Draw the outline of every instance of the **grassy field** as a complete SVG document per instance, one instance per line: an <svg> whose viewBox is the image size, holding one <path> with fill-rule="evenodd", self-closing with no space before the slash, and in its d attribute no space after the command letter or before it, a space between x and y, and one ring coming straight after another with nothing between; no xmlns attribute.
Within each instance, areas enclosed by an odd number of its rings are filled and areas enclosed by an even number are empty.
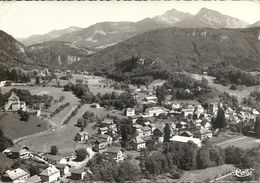
<svg viewBox="0 0 260 183"><path fill-rule="evenodd" d="M255 139L257 138L243 136L243 137L232 139L215 144L223 148L225 148L225 147L233 145L244 149L247 149L259 146L260 144L260 139Z"/></svg>
<svg viewBox="0 0 260 183"><path fill-rule="evenodd" d="M230 85L226 86L221 85L223 84L218 84L214 83L214 80L215 78L211 76L204 75L192 74L191 76L196 79L201 80L202 78L203 77L208 80L209 86L213 87L222 92L226 92L232 95L234 95L238 97L239 101L243 100L242 99L242 98L247 97L250 93L252 91L257 87L260 87L258 86L247 87L245 86L241 86L242 88L238 90L232 90L230 89Z"/></svg>
<svg viewBox="0 0 260 183"><path fill-rule="evenodd" d="M191 182L189 181L196 182L203 182L209 179L212 179L216 177L226 173L234 170L236 168L232 165L224 164L224 165L216 167L212 167L200 170L194 170L185 172L181 179L177 181L180 182Z"/></svg>
<svg viewBox="0 0 260 183"><path fill-rule="evenodd" d="M105 115L109 113L109 114L118 115L119 117L123 117L115 112L117 111L108 111L103 108L95 109L96 108L91 108L89 104L86 104L82 106L81 107L77 113L69 122L66 126L62 126L62 127L48 134L33 138L24 140L18 143L29 147L30 149L41 152L47 152L51 149L49 148L53 145L56 145L61 153L67 153L74 152L76 148L83 147L88 147L88 145L86 144L80 144L76 142L73 140L76 134L76 133L80 131L79 127L75 126L78 118L82 117L82 116L86 110L90 111L99 116L107 116ZM92 127L96 124L92 123L87 126L85 130L89 133L90 136L93 136L97 131L98 130Z"/></svg>
<svg viewBox="0 0 260 183"><path fill-rule="evenodd" d="M51 107L47 109L43 109L42 111L42 115L45 114L50 114L50 113L55 111L58 107L65 103L69 102L71 104L53 117L52 118L48 118L49 121L55 125L59 126L62 125L61 122L62 120L65 116L75 105L79 104L79 99L71 92L64 92L62 88L50 87L44 87L36 86L34 87L15 87L19 89L24 89L29 91L32 95L41 95L45 94L51 96L53 96L54 100L56 99L57 100L61 97L59 96L63 96L65 97L64 101L55 103L53 101ZM5 93L11 90L14 87L3 87L1 91L4 93Z"/></svg>
<svg viewBox="0 0 260 183"><path fill-rule="evenodd" d="M49 128L49 124L46 121L39 118L35 116L31 115L28 121L27 122L23 121L20 121L20 117L17 113L7 112L0 112L0 125L5 135L6 136L13 140L14 139L24 136L36 133L47 130ZM38 125L42 125L40 126L38 128Z"/></svg>
<svg viewBox="0 0 260 183"><path fill-rule="evenodd" d="M80 74L72 74L73 78L69 80L63 80L59 79L60 83L61 86L65 85L70 82L71 82L74 84L76 84L76 80L78 79L83 81L83 83L87 83L89 87L91 92L93 92L93 94L102 93L100 94L111 93L114 91L118 93L119 94L123 92L122 90L116 90L113 88L108 87L104 87L104 85L107 85L102 81L106 81L106 79L102 77L89 75L85 76L84 76ZM60 73L56 73L58 77L59 78L66 75ZM54 80L50 83L48 84L53 85L54 85L56 81ZM112 84L113 84L113 82L109 80L109 83Z"/></svg>

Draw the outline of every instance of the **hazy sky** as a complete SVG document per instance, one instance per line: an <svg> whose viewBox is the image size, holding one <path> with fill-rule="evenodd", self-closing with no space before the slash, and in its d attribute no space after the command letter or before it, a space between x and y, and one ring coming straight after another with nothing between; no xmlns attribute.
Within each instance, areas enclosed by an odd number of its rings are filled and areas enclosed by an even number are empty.
<svg viewBox="0 0 260 183"><path fill-rule="evenodd" d="M195 14L203 7L216 10L224 14L239 18L248 22L253 23L260 20L260 1L216 1L218 2L210 1L211 2L193 1L189 2L185 1L143 1L139 2L133 1L125 2L121 1L97 2L85 1L55 2L55 1L17 2L12 1L10 2L0 2L0 29L12 35L17 38L27 37L33 34L43 34L53 30L66 28L72 26L87 27L95 23L105 21L138 21L147 17L153 17L164 13L168 10L174 8L180 11L186 12L190 12L191 14Z"/></svg>

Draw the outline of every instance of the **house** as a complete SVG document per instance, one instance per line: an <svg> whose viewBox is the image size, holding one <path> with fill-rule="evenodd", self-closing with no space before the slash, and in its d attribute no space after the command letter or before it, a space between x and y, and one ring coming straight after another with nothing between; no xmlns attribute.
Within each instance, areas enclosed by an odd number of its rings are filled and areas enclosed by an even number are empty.
<svg viewBox="0 0 260 183"><path fill-rule="evenodd" d="M95 108L100 108L100 104L98 103L92 103L90 106L90 107Z"/></svg>
<svg viewBox="0 0 260 183"><path fill-rule="evenodd" d="M9 81L0 81L0 87L2 87L6 86Z"/></svg>
<svg viewBox="0 0 260 183"><path fill-rule="evenodd" d="M31 157L31 153L27 150L29 149L23 148L19 151L19 158L24 159L28 159Z"/></svg>
<svg viewBox="0 0 260 183"><path fill-rule="evenodd" d="M47 168L42 172L41 171L40 175L42 182L54 182L59 180L60 178L60 170L58 170L55 166L51 166Z"/></svg>
<svg viewBox="0 0 260 183"><path fill-rule="evenodd" d="M100 139L99 139L95 141L93 149L98 152L104 152L107 148L107 147L109 144L106 140Z"/></svg>
<svg viewBox="0 0 260 183"><path fill-rule="evenodd" d="M43 158L43 159L53 165L60 164L67 164L68 161L64 157L57 155L46 154Z"/></svg>
<svg viewBox="0 0 260 183"><path fill-rule="evenodd" d="M135 116L135 109L133 108L127 108L126 111L126 116Z"/></svg>
<svg viewBox="0 0 260 183"><path fill-rule="evenodd" d="M65 164L59 164L55 165L58 170L60 170L61 177L67 177L69 175L70 171L69 166Z"/></svg>
<svg viewBox="0 0 260 183"><path fill-rule="evenodd" d="M2 175L2 180L5 182L10 182L17 183L26 182L24 181L30 177L30 176L29 172L27 172L20 168L16 168L18 169L11 170L7 170L3 176Z"/></svg>
<svg viewBox="0 0 260 183"><path fill-rule="evenodd" d="M193 134L189 131L182 131L184 132L180 132L180 136L189 137L193 137Z"/></svg>
<svg viewBox="0 0 260 183"><path fill-rule="evenodd" d="M28 159L30 157L30 153L28 148L24 146L19 145L15 145L14 147L10 149L10 152L9 152L12 158L15 159L21 158L22 159Z"/></svg>
<svg viewBox="0 0 260 183"><path fill-rule="evenodd" d="M80 131L82 132L78 132L75 137L76 141L81 142L86 142L88 139L88 133L84 131Z"/></svg>
<svg viewBox="0 0 260 183"><path fill-rule="evenodd" d="M188 126L189 125L185 122L180 122L176 124L176 128L181 129L186 129Z"/></svg>
<svg viewBox="0 0 260 183"><path fill-rule="evenodd" d="M136 128L135 135L135 136L142 137L144 136L144 134L141 126L140 128Z"/></svg>
<svg viewBox="0 0 260 183"><path fill-rule="evenodd" d="M111 147L107 149L105 153L108 155L117 162L124 160L125 156L122 152L121 148L117 147Z"/></svg>
<svg viewBox="0 0 260 183"><path fill-rule="evenodd" d="M111 136L104 134L105 135L100 135L99 134L98 139L104 140L108 142L108 144L112 144L113 138Z"/></svg>
<svg viewBox="0 0 260 183"><path fill-rule="evenodd" d="M81 169L72 169L71 172L71 177L69 177L73 180L83 180L83 179L86 174L85 169L83 168L79 168Z"/></svg>
<svg viewBox="0 0 260 183"><path fill-rule="evenodd" d="M205 129L201 129L193 132L195 138L199 138L199 139L203 140L207 139L212 138L213 135L211 130Z"/></svg>
<svg viewBox="0 0 260 183"><path fill-rule="evenodd" d="M8 101L5 105L5 111L16 111L21 110L26 111L26 105L24 101L20 101L19 97L13 92L12 91L10 98L9 96Z"/></svg>
<svg viewBox="0 0 260 183"><path fill-rule="evenodd" d="M167 109L160 107L152 107L145 110L145 115L148 116L157 116L162 113L166 113L167 111Z"/></svg>
<svg viewBox="0 0 260 183"><path fill-rule="evenodd" d="M32 176L27 179L26 178L26 183L38 183L42 182L40 176L36 175L35 175L33 176Z"/></svg>
<svg viewBox="0 0 260 183"><path fill-rule="evenodd" d="M157 103L158 99L156 96L148 96L144 98L143 101L147 103Z"/></svg>
<svg viewBox="0 0 260 183"><path fill-rule="evenodd" d="M150 127L149 126L145 126L141 128L143 132L143 136L148 136L152 135L152 131Z"/></svg>
<svg viewBox="0 0 260 183"><path fill-rule="evenodd" d="M184 117L189 117L187 116L193 115L194 109L195 108L185 108L181 110L182 114Z"/></svg>
<svg viewBox="0 0 260 183"><path fill-rule="evenodd" d="M204 112L204 107L203 109L202 105L199 105L195 107L194 114L198 115L197 116L197 118L201 118L200 117Z"/></svg>
<svg viewBox="0 0 260 183"><path fill-rule="evenodd" d="M146 142L141 138L137 136L138 137L135 137L132 141L133 148L138 151L140 151L140 149L145 148L146 148Z"/></svg>
<svg viewBox="0 0 260 183"><path fill-rule="evenodd" d="M106 134L108 131L108 127L102 127L98 129L98 133L102 135Z"/></svg>
<svg viewBox="0 0 260 183"><path fill-rule="evenodd" d="M107 127L109 129L113 130L113 132L117 132L117 128L115 123L114 123L113 119L105 119L105 120L101 122L100 126L103 127Z"/></svg>
<svg viewBox="0 0 260 183"><path fill-rule="evenodd" d="M159 138L163 136L164 132L163 133L163 128L155 128L157 129L153 130L153 136L157 138Z"/></svg>
<svg viewBox="0 0 260 183"><path fill-rule="evenodd" d="M211 124L209 120L202 120L201 125L202 128L206 129L210 129L211 128Z"/></svg>
<svg viewBox="0 0 260 183"><path fill-rule="evenodd" d="M210 103L208 107L208 113L209 113L214 116L216 115L218 110L218 106L217 103Z"/></svg>
<svg viewBox="0 0 260 183"><path fill-rule="evenodd" d="M182 143L186 143L191 141L192 142L198 146L199 147L201 147L201 140L198 138L187 137L175 135L176 136L173 136L170 140L170 141Z"/></svg>
<svg viewBox="0 0 260 183"><path fill-rule="evenodd" d="M172 110L176 110L181 108L182 106L178 103L173 103L171 107Z"/></svg>

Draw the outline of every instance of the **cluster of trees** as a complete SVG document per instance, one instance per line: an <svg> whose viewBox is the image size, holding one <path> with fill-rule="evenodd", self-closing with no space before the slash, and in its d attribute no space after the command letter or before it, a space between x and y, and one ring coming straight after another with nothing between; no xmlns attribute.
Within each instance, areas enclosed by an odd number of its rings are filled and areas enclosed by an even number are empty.
<svg viewBox="0 0 260 183"><path fill-rule="evenodd" d="M90 181L99 181L116 182L138 181L140 175L140 171L138 167L130 162L129 160L125 160L122 162L118 163L116 162L108 156L104 154L97 154L88 162L87 167L89 167L92 173L85 177L85 180Z"/></svg>
<svg viewBox="0 0 260 183"><path fill-rule="evenodd" d="M50 117L52 117L57 114L61 112L63 110L71 104L68 102L66 103L65 103L59 106L54 112L50 114Z"/></svg>
<svg viewBox="0 0 260 183"><path fill-rule="evenodd" d="M0 75L1 81L8 80L10 80L16 82L20 82L24 83L29 82L31 81L30 76L20 69L11 69L11 70L7 68L3 67L0 67Z"/></svg>
<svg viewBox="0 0 260 183"><path fill-rule="evenodd" d="M97 94L97 98L101 100L100 105L105 107L109 107L111 106L119 110L125 109L127 107L134 107L137 103L137 102L133 97L130 92L126 91L118 95L116 92L108 93L105 94L99 98Z"/></svg>
<svg viewBox="0 0 260 183"><path fill-rule="evenodd" d="M227 65L229 66L220 66L213 68L212 68L208 71L208 75L216 77L216 81L224 85L233 84L241 85L252 86L259 85L260 83L260 74L255 76L251 74L248 72L242 70L231 65Z"/></svg>
<svg viewBox="0 0 260 183"><path fill-rule="evenodd" d="M129 85L126 83L122 82L118 83L120 82L115 82L112 86L115 88L113 89L121 90L125 90L129 89Z"/></svg>
<svg viewBox="0 0 260 183"><path fill-rule="evenodd" d="M23 111L21 110L17 112L19 113L17 114L20 114L20 120L23 121L28 121L30 116L30 115L27 111Z"/></svg>
<svg viewBox="0 0 260 183"><path fill-rule="evenodd" d="M221 165L225 163L225 153L221 148L217 147L207 144L199 148L192 142L186 143L170 142L165 144L162 151L158 151L146 152L142 153L140 164L141 168L145 174L157 175L164 173L170 173L173 177L178 178L181 176L181 170L186 170L201 169L209 167Z"/></svg>
<svg viewBox="0 0 260 183"><path fill-rule="evenodd" d="M228 146L225 150L225 163L229 164L233 164L243 169L248 168L254 168L253 175L249 177L248 176L249 180L259 180L260 176L260 146L249 149L245 149L247 150L238 147L232 146Z"/></svg>
<svg viewBox="0 0 260 183"><path fill-rule="evenodd" d="M158 98L159 102L164 101L165 97L165 95L170 94L171 94L173 99L193 99L201 96L206 95L212 92L212 90L208 85L208 81L204 78L203 77L200 81L193 78L188 74L184 73L176 72L170 75L166 83L161 87L156 90L156 94Z"/></svg>
<svg viewBox="0 0 260 183"><path fill-rule="evenodd" d="M224 92L220 94L219 97L223 103L224 107L227 106L228 106L234 109L238 109L239 107L239 103L237 97L234 95L230 95L229 93L225 92Z"/></svg>
<svg viewBox="0 0 260 183"><path fill-rule="evenodd" d="M93 122L95 117L94 113L90 112L91 111L86 111L82 116L82 118L79 118L77 121L77 126L82 127L80 128L84 128L89 124L87 123L91 123Z"/></svg>
<svg viewBox="0 0 260 183"><path fill-rule="evenodd" d="M119 96L116 92L108 93L104 94L103 96L99 93L96 95L95 96L92 92L91 93L87 84L81 85L83 84L73 85L72 83L68 83L68 84L64 86L64 90L67 91L73 91L73 92L77 97L81 99L85 102L90 103L99 103L101 106L106 107L114 107L117 109L121 110L125 108L126 107L134 107L137 103L137 102L133 97L130 92L127 91L122 93Z"/></svg>
<svg viewBox="0 0 260 183"><path fill-rule="evenodd" d="M13 92L18 96L21 101L25 101L26 105L30 107L36 106L37 105L41 103L52 103L50 102L54 99L53 98L52 96L44 95L32 95L28 90L13 88L7 93L3 94L2 95L0 91L0 107L3 107L5 103L6 101L7 103L9 96L10 98L11 93Z"/></svg>
<svg viewBox="0 0 260 183"><path fill-rule="evenodd" d="M75 161L79 161L77 162L83 161L88 155L89 157L89 154L85 148L79 148L81 149L77 149L76 152L76 157Z"/></svg>
<svg viewBox="0 0 260 183"><path fill-rule="evenodd" d="M104 75L111 79L116 80L114 81L120 82L122 81L126 83L145 85L150 83L155 79L167 79L169 75L169 72L167 72L167 66L165 66L164 62L163 62L159 60L155 60L148 58L143 59L139 56L132 56L132 57L121 62L115 64L115 69L112 68L111 70L107 69L98 69L100 70L94 74Z"/></svg>
<svg viewBox="0 0 260 183"><path fill-rule="evenodd" d="M260 110L260 92L259 90L255 90L249 93L251 94L246 98L243 98L242 103L242 104L253 108L258 110L259 112Z"/></svg>
<svg viewBox="0 0 260 183"><path fill-rule="evenodd" d="M13 145L13 144L12 140L11 140L5 136L4 137L4 133L2 129L1 128L0 126L0 152L4 151L6 148L14 146Z"/></svg>

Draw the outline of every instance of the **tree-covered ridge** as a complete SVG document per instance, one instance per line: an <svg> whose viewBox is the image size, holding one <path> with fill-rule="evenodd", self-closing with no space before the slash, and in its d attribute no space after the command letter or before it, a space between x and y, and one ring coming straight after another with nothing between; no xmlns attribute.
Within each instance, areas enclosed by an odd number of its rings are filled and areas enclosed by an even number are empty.
<svg viewBox="0 0 260 183"><path fill-rule="evenodd" d="M256 75L255 76L249 73L231 65L227 65L223 64L225 65L219 65L210 69L209 68L208 75L216 77L216 81L224 85L231 84L229 83L234 84L241 85L252 86L259 85L260 83L260 74Z"/></svg>
<svg viewBox="0 0 260 183"><path fill-rule="evenodd" d="M139 84L145 85L151 83L153 80L158 79L167 79L169 75L169 73L167 70L167 66L159 59L151 59L149 58L136 55L133 55L133 56L121 62L117 62L114 66L107 68L103 68L96 72L97 75L104 75L113 80L120 82L122 81L126 83Z"/></svg>
<svg viewBox="0 0 260 183"><path fill-rule="evenodd" d="M224 62L228 63L241 69L250 71L259 69L259 45L260 43L258 39L259 33L259 28L235 29L219 29L197 28L191 28L189 29L172 27L174 28L161 29L153 31L147 32L100 51L84 61L83 60L75 64L75 69L83 70L98 71L102 69L108 69L114 71L117 64L126 60L137 54L154 60L156 59L160 59L169 71L184 70L188 72L193 72L197 73L202 71L210 66Z"/></svg>

